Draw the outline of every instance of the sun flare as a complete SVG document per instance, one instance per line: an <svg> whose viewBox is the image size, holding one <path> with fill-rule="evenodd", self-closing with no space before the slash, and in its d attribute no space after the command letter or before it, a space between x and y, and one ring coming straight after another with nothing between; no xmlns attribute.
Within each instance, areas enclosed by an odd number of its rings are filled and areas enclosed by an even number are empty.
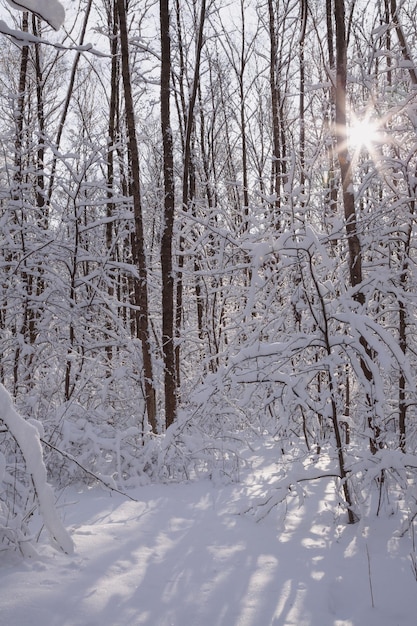
<svg viewBox="0 0 417 626"><path fill-rule="evenodd" d="M378 139L378 126L374 121L368 118L366 118L361 120L357 119L350 125L348 135L348 140L350 147L356 151L360 150L363 148L370 151L377 141Z"/></svg>

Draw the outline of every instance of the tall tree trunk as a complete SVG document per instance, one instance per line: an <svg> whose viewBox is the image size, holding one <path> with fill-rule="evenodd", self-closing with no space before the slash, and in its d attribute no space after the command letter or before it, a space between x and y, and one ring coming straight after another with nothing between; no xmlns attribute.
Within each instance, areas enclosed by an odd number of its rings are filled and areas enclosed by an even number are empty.
<svg viewBox="0 0 417 626"><path fill-rule="evenodd" d="M120 59L118 55L118 15L116 3L108 5L108 21L110 45L111 61L110 92L108 132L107 167L106 179L107 185L107 194L106 217L108 220L105 227L106 248L109 255L113 256L113 227L112 218L114 214L115 204L113 199L114 195L114 162L117 126L117 115L119 103L119 87ZM108 375L110 375L111 367L111 362L113 358L113 349L110 343L106 347L106 351L108 363ZM108 287L109 297L113 299L115 288L113 280ZM108 320L107 325L110 337L111 324Z"/></svg>
<svg viewBox="0 0 417 626"><path fill-rule="evenodd" d="M347 78L347 47L345 25L345 9L344 0L335 0L336 46L336 129L337 150L342 180L344 213L348 243L350 281L353 288L362 284L362 252L358 235L351 159L348 147L346 92ZM359 303L364 304L364 293L358 292L356 298Z"/></svg>
<svg viewBox="0 0 417 626"><path fill-rule="evenodd" d="M326 183L326 212L328 206L328 215L330 222L332 228L333 219L337 211L337 199L338 193L335 169L336 169L336 160L333 134L329 132L327 152L328 158L328 173ZM326 0L326 15L327 37L327 45L329 64L329 70L333 75L335 68L334 37L333 27L332 0ZM334 119L334 104L336 100L335 93L335 86L331 83L330 90L329 107L326 122L326 126L333 131ZM337 240L332 240L333 245L337 244Z"/></svg>
<svg viewBox="0 0 417 626"><path fill-rule="evenodd" d="M25 219L23 211L22 189L23 177L23 165L24 113L26 97L26 85L28 69L29 46L23 46L21 51L17 104L17 110L15 115L16 127L14 164L15 170L12 191L12 199L16 204L16 211L20 201L22 205L21 229L20 233L22 248L22 256L24 260L23 265L26 269L25 236L23 231ZM27 272L23 269L22 274L22 281L25 285L25 300L23 306L23 319L20 330L16 327L13 329L14 333L25 337L27 332L28 306L28 299L31 288L29 282L30 279ZM21 351L20 342L17 342L14 356L13 377L13 395L17 395L19 380L19 367ZM22 32L28 32L28 13L24 12L22 18Z"/></svg>
<svg viewBox="0 0 417 626"><path fill-rule="evenodd" d="M174 179L173 142L170 115L170 86L171 64L170 27L169 0L160 0L161 59L161 126L163 145L164 201L164 210L161 243L162 299L162 343L164 363L165 419L165 423L167 428L175 421L177 412L177 393L174 336L174 281L172 257L172 247L174 216Z"/></svg>
<svg viewBox="0 0 417 626"><path fill-rule="evenodd" d="M44 229L48 229L48 218L45 199L45 180L44 167L45 145L45 123L44 100L44 80L41 59L41 45L38 43L34 45L35 57L36 91L37 99L37 111L38 129L39 135L37 153L36 199L36 203L39 210L39 223ZM34 35L38 37L38 19L34 14L32 17L32 26Z"/></svg>
<svg viewBox="0 0 417 626"><path fill-rule="evenodd" d="M133 198L134 220L134 243L132 251L137 267L139 276L135 283L136 302L138 313L138 322L137 327L138 337L141 341L144 376L145 400L148 420L153 432L157 433L156 406L156 397L154 385L152 360L150 342L148 297L147 274L147 268L145 250L140 184L139 158L133 101L131 78L129 62L129 54L126 11L124 0L117 0L117 4L120 32L120 41L123 85L124 89L126 122L128 134L128 150L130 165L130 191Z"/></svg>
<svg viewBox="0 0 417 626"><path fill-rule="evenodd" d="M335 117L337 150L342 181L344 213L349 255L349 265L350 283L353 288L358 288L355 292L354 298L361 305L365 305L365 297L360 288L363 279L362 268L362 251L357 229L357 219L355 206L354 185L351 159L348 146L346 90L347 82L347 43L345 21L345 5L344 0L335 0L334 8L336 29L336 87L335 91L336 105L336 113ZM375 422L373 401L367 392L368 425L372 433L370 440L370 450L374 455L381 445L380 438L380 427ZM361 358L361 370L370 386L373 382L373 374L368 366L365 358ZM372 358L371 350L363 336L360 336L360 342L368 358Z"/></svg>
<svg viewBox="0 0 417 626"><path fill-rule="evenodd" d="M334 378L334 375L330 368L328 375L328 388L330 393L331 417L335 439L339 468L339 473L342 484L342 487L346 503L349 523L352 524L358 521L357 517L353 509L353 502L348 481L348 472L346 468L345 457L342 443L341 428L336 397L337 393L338 383ZM323 337L327 354L330 359L333 355L331 332L328 322L329 316L325 299L321 293L319 284L314 273L313 267L311 267L311 276L313 280L322 312L322 327Z"/></svg>
<svg viewBox="0 0 417 626"><path fill-rule="evenodd" d="M278 64L277 45L277 38L275 22L274 4L273 0L268 0L269 20L270 56L269 75L271 98L272 128L273 149L272 162L272 179L271 192L275 197L274 204L276 213L275 218L276 223L278 223L281 203L280 195L281 179L281 152L280 129L279 97L277 79Z"/></svg>
<svg viewBox="0 0 417 626"><path fill-rule="evenodd" d="M301 29L299 41L299 60L300 82L299 109L300 124L299 137L300 145L299 149L300 159L300 182L302 193L304 196L305 188L305 49L305 42L307 22L308 5L307 0L301 0ZM300 202L304 207L304 199Z"/></svg>
<svg viewBox="0 0 417 626"><path fill-rule="evenodd" d="M194 170L192 162L192 137L195 124L194 112L200 77L200 68L201 54L204 42L203 40L204 26L206 14L206 0L201 0L200 13L195 53L196 55L190 97L189 95L188 107L183 96L184 116L184 122L185 132L183 150L183 165L182 198L183 210L188 212L189 206L193 199L191 180ZM183 293L184 239L181 235L179 244L178 273L176 291L176 306L175 325L176 337L179 339L181 332L183 305ZM180 345L179 340L175 348L176 380L177 388L180 384ZM177 1L177 20L179 36L179 44L182 48L182 40L179 13L179 4ZM197 309L199 314L199 293L200 287L197 276L196 281ZM183 52L180 48L181 68L183 73L184 67Z"/></svg>
<svg viewBox="0 0 417 626"><path fill-rule="evenodd" d="M242 146L242 175L243 197L243 205L244 217L243 230L246 231L249 229L248 217L249 219L249 187L248 164L248 159L246 119L246 105L245 90L244 86L245 82L245 72L247 63L246 40L245 15L244 4L243 0L241 0L240 6L241 14L241 26L242 24L241 39L240 64L238 75L239 94L240 104L240 130Z"/></svg>
<svg viewBox="0 0 417 626"><path fill-rule="evenodd" d="M410 175L409 188L410 205L409 217L409 221L405 235L403 254L400 271L400 284L401 290L404 295L399 297L398 306L399 324L398 322L399 345L404 355L408 352L408 329L409 323L405 295L409 289L409 280L410 254L412 249L413 227L416 209L417 187L415 183L417 170L414 175ZM408 406L406 390L406 378L403 372L400 372L398 387L399 403L399 446L401 451L405 453L407 446L407 412Z"/></svg>

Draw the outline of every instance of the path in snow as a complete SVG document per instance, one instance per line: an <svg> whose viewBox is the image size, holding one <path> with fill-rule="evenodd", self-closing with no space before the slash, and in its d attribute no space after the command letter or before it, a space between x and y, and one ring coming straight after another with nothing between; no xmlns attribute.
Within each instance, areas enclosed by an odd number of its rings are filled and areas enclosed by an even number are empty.
<svg viewBox="0 0 417 626"><path fill-rule="evenodd" d="M65 506L65 522L72 532L76 547L74 556L64 556L43 544L41 559L21 561L4 557L0 570L0 626L381 626L414 626L417 607L417 584L412 575L409 558L410 540L391 537L390 520L375 520L373 528L344 527L329 508L335 498L332 481L317 481L308 485L309 494L301 508L295 498L291 500L284 520L282 507L257 524L252 517L238 514L263 491L273 467L263 463L259 469L250 471L241 484L217 486L211 482L146 486L135 491L136 503L95 489L80 494L68 491L65 500L78 503ZM371 606L370 579L375 607Z"/></svg>

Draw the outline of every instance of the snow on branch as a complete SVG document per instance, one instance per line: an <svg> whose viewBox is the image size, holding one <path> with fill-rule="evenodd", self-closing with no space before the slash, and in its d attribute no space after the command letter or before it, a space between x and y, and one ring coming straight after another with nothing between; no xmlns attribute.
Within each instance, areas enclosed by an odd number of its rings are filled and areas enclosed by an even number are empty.
<svg viewBox="0 0 417 626"><path fill-rule="evenodd" d="M47 482L47 474L43 458L39 432L35 426L25 420L15 409L11 398L4 386L0 384L0 418L19 447L24 458L27 472L31 478L38 504L40 513L54 543L59 549L68 554L73 552L73 541L63 526L58 516L54 502L54 494L52 488Z"/></svg>
<svg viewBox="0 0 417 626"><path fill-rule="evenodd" d="M21 46L36 44L48 45L60 50L68 51L69 50L83 53L86 52L101 57L108 57L108 55L97 50L90 44L66 46L57 42L52 42L48 40L20 30L12 29L2 20L0 20L0 33L8 36L17 44Z"/></svg>
<svg viewBox="0 0 417 626"><path fill-rule="evenodd" d="M58 31L63 24L65 19L65 10L62 4L57 0L7 0L12 8L23 11L30 11L45 21L53 28Z"/></svg>

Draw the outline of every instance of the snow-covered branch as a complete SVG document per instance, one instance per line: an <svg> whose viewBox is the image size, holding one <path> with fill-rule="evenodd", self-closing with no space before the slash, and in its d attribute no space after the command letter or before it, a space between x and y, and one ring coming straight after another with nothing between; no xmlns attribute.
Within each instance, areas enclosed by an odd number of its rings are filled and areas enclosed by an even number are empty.
<svg viewBox="0 0 417 626"><path fill-rule="evenodd" d="M86 52L101 57L106 57L109 56L95 49L91 44L87 44L80 46L75 45L71 46L65 46L57 42L52 42L48 40L20 30L12 29L2 20L0 20L0 33L9 37L16 43L21 46L24 45L28 45L41 44L51 46L57 49L66 51L69 50L79 52Z"/></svg>
<svg viewBox="0 0 417 626"><path fill-rule="evenodd" d="M58 31L63 24L65 19L65 10L62 4L57 0L7 0L10 6L15 9L22 11L29 11L33 13L49 24L53 28Z"/></svg>
<svg viewBox="0 0 417 626"><path fill-rule="evenodd" d="M31 477L40 513L54 543L59 549L68 554L73 553L73 541L63 526L59 518L55 507L52 487L47 482L47 474L43 459L39 433L36 427L24 419L14 408L11 397L4 386L0 384L0 417L19 447L24 458L27 472Z"/></svg>

